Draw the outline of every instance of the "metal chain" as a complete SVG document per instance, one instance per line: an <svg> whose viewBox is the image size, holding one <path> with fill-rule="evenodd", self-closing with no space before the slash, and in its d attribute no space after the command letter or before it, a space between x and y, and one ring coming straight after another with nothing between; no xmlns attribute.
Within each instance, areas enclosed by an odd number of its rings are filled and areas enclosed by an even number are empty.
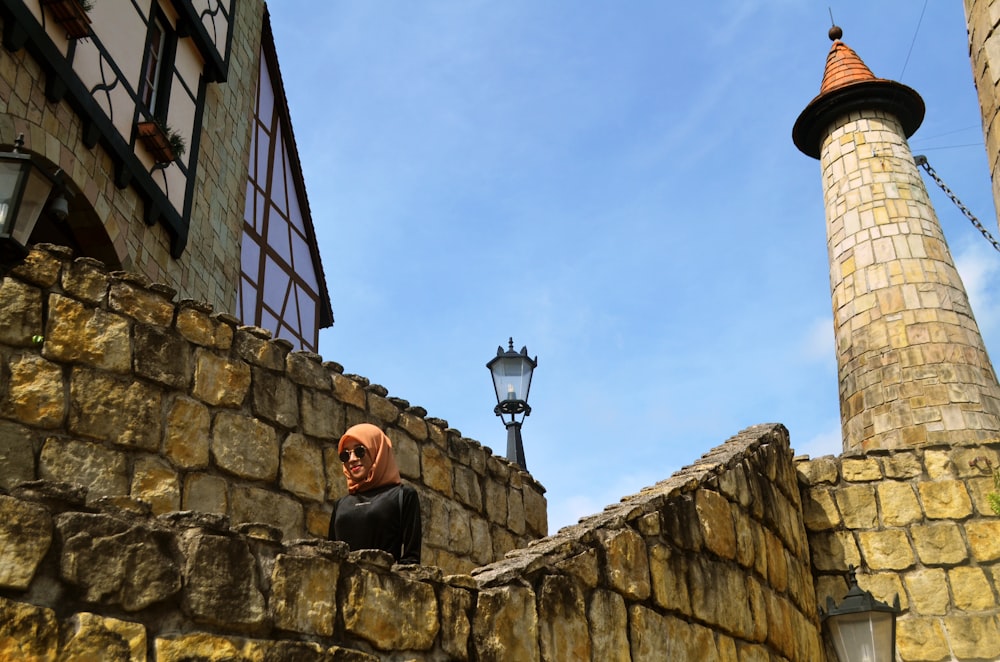
<svg viewBox="0 0 1000 662"><path fill-rule="evenodd" d="M992 245L1000 253L1000 243L991 235L974 215L963 204L937 174L929 164L925 155L915 155L914 159L917 166L922 167L941 189L952 201L957 207L971 222Z"/></svg>

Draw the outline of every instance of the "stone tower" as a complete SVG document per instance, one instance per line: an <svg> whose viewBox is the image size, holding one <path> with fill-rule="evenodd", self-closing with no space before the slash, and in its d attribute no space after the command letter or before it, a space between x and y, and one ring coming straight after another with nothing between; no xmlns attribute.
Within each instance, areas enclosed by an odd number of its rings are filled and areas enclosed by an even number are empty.
<svg viewBox="0 0 1000 662"><path fill-rule="evenodd" d="M819 94L801 113L793 128L793 142L805 154L821 161L824 194L844 450L862 450L996 438L1000 432L1000 390L967 297L906 139L916 131L924 116L924 102L914 90L897 82L876 78L856 53L842 41L839 27L830 30L831 45Z"/></svg>

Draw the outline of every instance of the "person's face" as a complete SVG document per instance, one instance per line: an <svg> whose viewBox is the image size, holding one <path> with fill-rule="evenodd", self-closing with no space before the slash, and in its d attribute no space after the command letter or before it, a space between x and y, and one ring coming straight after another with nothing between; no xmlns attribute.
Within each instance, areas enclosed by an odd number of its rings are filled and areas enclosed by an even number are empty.
<svg viewBox="0 0 1000 662"><path fill-rule="evenodd" d="M373 457L361 443L355 440L348 440L344 445L343 453L348 453L347 460L343 462L351 477L355 482L359 482L365 479L368 475L373 465Z"/></svg>

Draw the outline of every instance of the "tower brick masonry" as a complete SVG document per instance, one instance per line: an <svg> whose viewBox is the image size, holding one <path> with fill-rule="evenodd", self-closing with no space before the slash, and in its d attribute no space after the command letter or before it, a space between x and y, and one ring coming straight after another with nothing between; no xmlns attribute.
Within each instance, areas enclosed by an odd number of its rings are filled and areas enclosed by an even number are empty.
<svg viewBox="0 0 1000 662"><path fill-rule="evenodd" d="M823 180L844 450L908 447L955 440L957 434L968 440L994 439L1000 430L1000 390L967 296L906 140L920 126L924 104L916 92L896 82L876 78L853 50L841 42L836 28L820 94L801 113L792 136L801 151L820 160Z"/></svg>

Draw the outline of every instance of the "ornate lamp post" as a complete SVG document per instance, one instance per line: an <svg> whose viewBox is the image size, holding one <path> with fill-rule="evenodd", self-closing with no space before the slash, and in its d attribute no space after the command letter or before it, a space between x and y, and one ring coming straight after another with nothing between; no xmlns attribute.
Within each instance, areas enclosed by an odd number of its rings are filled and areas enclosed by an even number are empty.
<svg viewBox="0 0 1000 662"><path fill-rule="evenodd" d="M828 597L826 614L820 609L822 620L827 626L840 662L896 662L895 645L896 617L901 611L898 594L893 606L875 599L871 593L860 588L856 580L856 569L852 566L849 570L849 590L838 608L832 598Z"/></svg>
<svg viewBox="0 0 1000 662"><path fill-rule="evenodd" d="M495 414L501 418L508 432L507 447L507 459L522 468L526 467L520 429L524 418L530 414L531 409L527 402L533 371L537 365L537 355L534 359L529 358L526 347L522 347L520 353L514 351L512 338L510 338L508 351L504 352L502 347L498 347L496 356L485 365L491 370L498 405L494 409ZM510 416L509 420L505 419L505 415ZM521 420L516 418L521 414Z"/></svg>
<svg viewBox="0 0 1000 662"><path fill-rule="evenodd" d="M20 151L24 144L23 133L17 137L12 152L0 152L0 264L7 264L23 259L27 252L26 245L48 198L56 182L54 177L30 155Z"/></svg>

